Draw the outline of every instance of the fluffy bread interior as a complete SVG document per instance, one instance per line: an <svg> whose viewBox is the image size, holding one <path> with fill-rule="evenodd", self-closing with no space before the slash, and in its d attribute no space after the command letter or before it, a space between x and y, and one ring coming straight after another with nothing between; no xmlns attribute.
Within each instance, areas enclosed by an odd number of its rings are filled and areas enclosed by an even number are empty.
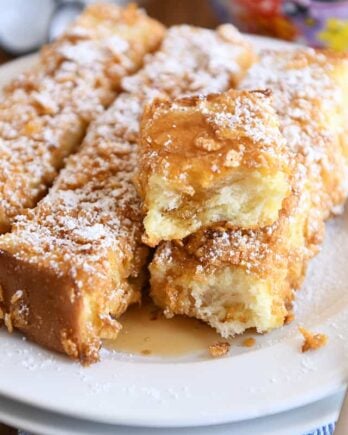
<svg viewBox="0 0 348 435"><path fill-rule="evenodd" d="M154 301L160 306L165 308L165 312L168 317L174 314L183 314L203 320L218 331L222 337L228 338L241 333L250 328L256 328L258 332L266 332L283 325L287 310L285 304L285 300L282 296L281 288L275 288L275 283L268 279L260 279L242 269L231 267L226 267L214 274L206 275L201 279L197 276L184 274L175 281L175 290L173 286L171 291L161 291L161 280L160 275L164 272L159 268L152 266L151 270L153 279L152 294Z"/></svg>
<svg viewBox="0 0 348 435"><path fill-rule="evenodd" d="M149 178L147 199L148 209L144 222L146 233L146 242L151 246L155 246L163 240L181 239L201 228L220 222L227 222L234 226L250 228L267 225L277 220L283 201L289 190L288 178L284 172L276 172L266 175L259 170L237 171L233 170L230 175L221 180L212 180L211 186L193 186L186 194L179 190L175 190L175 186L166 179L158 174L154 174Z"/></svg>

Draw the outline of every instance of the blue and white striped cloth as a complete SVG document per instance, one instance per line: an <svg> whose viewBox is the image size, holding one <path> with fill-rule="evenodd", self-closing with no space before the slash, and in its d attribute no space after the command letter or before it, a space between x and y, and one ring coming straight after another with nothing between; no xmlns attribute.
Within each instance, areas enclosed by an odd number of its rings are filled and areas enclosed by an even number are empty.
<svg viewBox="0 0 348 435"><path fill-rule="evenodd" d="M329 424L327 425L322 427L318 429L313 432L307 433L303 435L332 435L334 434L335 424ZM20 431L19 431L18 435L32 435L26 432Z"/></svg>
<svg viewBox="0 0 348 435"><path fill-rule="evenodd" d="M307 435L332 435L334 434L335 424L329 424L327 425L322 427L313 432L306 434Z"/></svg>

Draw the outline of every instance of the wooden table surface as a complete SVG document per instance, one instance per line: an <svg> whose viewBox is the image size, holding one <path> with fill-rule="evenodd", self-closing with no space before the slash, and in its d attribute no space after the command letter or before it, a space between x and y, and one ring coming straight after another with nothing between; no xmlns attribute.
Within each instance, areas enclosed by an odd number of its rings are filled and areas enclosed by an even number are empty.
<svg viewBox="0 0 348 435"><path fill-rule="evenodd" d="M156 18L168 26L170 25L186 23L210 28L214 27L219 23L211 8L208 0L146 0L143 5L147 11L152 17ZM0 435L16 435L18 431L0 423ZM0 50L0 64L13 59L13 57Z"/></svg>
<svg viewBox="0 0 348 435"><path fill-rule="evenodd" d="M10 60L11 60L11 56L9 56L9 55L5 53L0 49L0 64L4 63ZM2 435L1 433L0 431L0 435Z"/></svg>

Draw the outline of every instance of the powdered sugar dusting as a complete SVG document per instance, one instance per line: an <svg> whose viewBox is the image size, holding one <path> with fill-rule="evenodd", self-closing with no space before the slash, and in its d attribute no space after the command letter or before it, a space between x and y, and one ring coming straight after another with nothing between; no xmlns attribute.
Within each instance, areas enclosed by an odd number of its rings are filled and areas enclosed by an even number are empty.
<svg viewBox="0 0 348 435"><path fill-rule="evenodd" d="M127 144L115 143L113 149L107 148L107 155L104 147L83 147L81 151L70 159L66 167L61 173L50 192L40 203L37 208L18 218L13 233L7 237L22 247L16 256L20 257L30 250L31 254L29 261L36 264L43 262L59 273L64 271L64 264L77 269L84 269L100 263L101 258L107 258L109 249L120 252L121 260L123 255L130 255L136 248L141 230L141 220L139 202L134 188L131 182L136 157L133 148ZM6 246L6 236L3 237L2 246ZM85 256L89 251L88 260Z"/></svg>
<svg viewBox="0 0 348 435"><path fill-rule="evenodd" d="M348 61L332 56L327 56L310 49L279 51L261 51L260 56L260 61L252 67L247 76L241 85L241 89L260 89L267 88L272 91L274 106L280 118L280 127L289 148L303 165L298 171L298 178L304 177L312 182L313 202L319 204L324 210L324 215L332 211L343 202L347 194L347 180L345 164L341 156L338 142L344 133L345 123L343 110L344 106L344 96L340 80L336 78L336 72L340 64L345 68ZM331 182L323 181L323 173L325 177L331 178Z"/></svg>
<svg viewBox="0 0 348 435"><path fill-rule="evenodd" d="M18 218L13 233L7 237L13 242L22 246L22 250L14 254L19 257L26 256L26 251L32 248L31 263L47 262L52 269L62 271L62 263L74 264L76 268L91 266L107 256L108 250L118 251L120 256L134 254L141 235L141 224L140 201L136 193L132 180L136 169L136 147L126 140L132 139L136 142L140 115L145 103L156 95L185 94L191 91L191 83L203 75L200 91L207 93L213 90L223 90L228 87L230 76L236 69L241 51L234 40L230 42L212 31L181 26L170 30L160 51L147 58L145 66L141 71L132 77L124 80L123 86L128 92L121 94L110 108L91 125L80 152L69 159L66 168L62 171L48 195L42 200L37 208ZM220 52L221 63L226 62L224 69L218 70L210 65L210 59L219 57ZM173 60L177 55L182 59L182 66L176 57L174 68ZM88 250L91 254L87 263L85 255ZM202 44L201 38L206 39L207 44ZM131 137L128 131L129 127L133 130ZM184 76L191 77L182 83ZM7 244L3 238L3 248ZM172 82L167 82L170 75Z"/></svg>
<svg viewBox="0 0 348 435"><path fill-rule="evenodd" d="M260 62L253 66L240 86L243 89L271 89L275 108L279 116L281 130L284 134L287 146L296 157L297 161L294 182L294 186L299 198L293 199L290 206L281 215L281 219L272 225L260 230L211 229L193 237L187 246L188 252L194 253L205 264L213 266L221 262L239 265L249 270L260 271L272 265L285 261L283 254L276 251L284 244L283 239L286 232L296 220L297 215L308 216L307 239L303 246L298 247L298 254L306 261L316 252L321 236L323 220L328 216L328 212L344 202L346 195L347 174L341 149L338 145L345 125L343 119L339 117L337 122L331 123L329 119L343 110L343 92L334 76L335 59L330 59L309 49L285 52L267 51L260 54ZM160 253L159 261L167 262L168 256ZM232 122L224 117L223 123ZM163 251L168 252L168 247Z"/></svg>
<svg viewBox="0 0 348 435"><path fill-rule="evenodd" d="M101 337L114 337L120 325L110 317L110 313L116 317L125 310L130 302L138 300L142 274L147 255L147 248L141 244L142 220L140 202L133 184L136 168L136 147L139 116L145 104L154 94L182 93L192 91L191 83L203 73L206 81L201 83L201 92L210 92L213 86L225 91L229 84L228 78L234 70L241 52L234 47L234 42L212 31L183 27L169 33L160 51L147 59L144 69L134 76L132 86L116 100L113 106L91 125L79 152L68 159L65 167L60 173L49 193L35 208L17 217L12 232L2 237L0 247L19 260L33 264L36 268L53 271L57 277L70 277L78 288L69 295L71 302L81 297L85 302L90 294L99 306L94 312L91 303L85 313L89 336L82 349L95 360ZM215 44L224 46L223 55L234 67L228 65L220 71L210 65L206 56L207 50L203 45L200 50L196 33L204 35ZM181 66L171 78L179 87L168 88L167 77L168 65L176 55L178 36L185 50L181 55L192 69L187 71ZM79 347L63 332L64 345L67 353L79 352ZM130 125L136 128L132 138L126 133ZM192 38L195 42L193 61L190 42ZM187 73L191 79L182 82ZM211 57L217 55L212 51L208 51ZM43 105L47 100L41 99Z"/></svg>
<svg viewBox="0 0 348 435"><path fill-rule="evenodd" d="M3 98L0 102L0 137L2 153L0 164L0 206L1 226L6 226L15 216L26 208L33 207L52 182L66 157L80 144L88 124L100 114L112 102L122 77L136 70L139 66L145 53L153 48L159 42L160 34L149 19L142 12L135 9L131 12L111 5L106 5L102 11L94 6L88 8L63 37L43 50L38 65L16 79L5 89ZM142 31L146 32L146 25L154 31L153 41L150 37L143 44L138 41ZM139 35L133 34L130 29L140 26ZM104 13L108 21L102 18Z"/></svg>
<svg viewBox="0 0 348 435"><path fill-rule="evenodd" d="M199 94L205 94L222 91L228 89L232 82L236 81L244 70L241 64L243 59L250 57L249 62L251 64L252 54L252 49L232 26L227 25L219 27L216 32L209 30L182 25L173 27L168 31L168 35L163 42L161 50L153 56L149 55L143 69L137 74L123 79L122 86L126 93L122 94L108 112L97 120L96 128L89 133L92 141L100 134L106 140L115 134L119 137L136 143L139 131L139 120L145 105L157 97L168 97L173 98Z"/></svg>
<svg viewBox="0 0 348 435"><path fill-rule="evenodd" d="M162 244L157 251L152 264L152 295L171 314L186 314L203 319L225 336L238 334L251 327L256 327L260 333L276 326L271 324L265 328L263 322L268 322L268 314L259 320L259 309L240 301L229 288L218 281L225 272L236 278L237 294L253 295L253 284L262 289L265 281L271 290L272 309L268 309L269 317L277 315L277 326L286 321L295 294L293 289L300 286L310 259L318 252L324 231L324 222L334 210L338 210L346 198L347 175L345 155L347 144L344 132L346 127L344 95L348 71L347 60L339 56L317 53L312 50L301 49L284 52L262 52L260 62L252 67L241 87L243 89L271 89L273 96L274 106L279 116L281 130L285 137L287 147L294 156L293 192L284 202L278 219L271 226L250 230L236 228L224 222L190 235L179 243L174 242ZM227 305L232 303L232 315L225 314ZM215 294L226 295L226 303L219 304L223 297L218 298ZM227 119L224 115L223 124L233 123L233 119ZM217 305L217 314L213 311Z"/></svg>

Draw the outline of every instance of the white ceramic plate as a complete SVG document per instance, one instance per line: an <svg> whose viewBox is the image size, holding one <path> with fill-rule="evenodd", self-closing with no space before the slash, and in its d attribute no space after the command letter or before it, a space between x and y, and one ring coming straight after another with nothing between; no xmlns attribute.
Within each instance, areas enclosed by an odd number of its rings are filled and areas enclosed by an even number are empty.
<svg viewBox="0 0 348 435"><path fill-rule="evenodd" d="M104 423L146 426L183 426L204 425L244 420L276 413L304 405L327 396L342 387L347 376L348 346L348 214L329 222L326 240L321 254L312 262L305 285L298 295L296 306L296 321L291 325L266 335L257 337L257 344L252 348L233 346L228 356L217 360L200 360L195 354L176 360L134 356L102 351L102 362L86 369L64 358L45 351L23 340L17 335L9 335L4 331L0 331L0 393L7 397L57 413ZM301 339L297 329L299 323L314 331L325 333L329 336L329 344L319 351L305 354L300 353ZM32 57L1 67L1 81L5 81L32 63ZM257 45L285 48L288 44L257 37Z"/></svg>
<svg viewBox="0 0 348 435"><path fill-rule="evenodd" d="M310 433L336 420L342 399L341 393L306 406L272 416L259 418L245 421L211 426L187 428L151 428L109 425L65 416L39 409L0 397L0 420L5 423L14 427L37 434L50 435L156 435L274 435L301 435Z"/></svg>

